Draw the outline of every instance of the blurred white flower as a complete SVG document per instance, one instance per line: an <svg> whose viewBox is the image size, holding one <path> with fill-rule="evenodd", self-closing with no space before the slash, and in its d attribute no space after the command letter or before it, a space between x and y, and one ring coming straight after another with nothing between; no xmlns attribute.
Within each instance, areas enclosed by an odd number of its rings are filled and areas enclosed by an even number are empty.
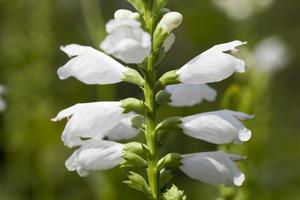
<svg viewBox="0 0 300 200"><path fill-rule="evenodd" d="M2 96L5 92L5 87L4 86L0 84L0 112L4 111L6 108L6 103L3 98Z"/></svg>
<svg viewBox="0 0 300 200"><path fill-rule="evenodd" d="M232 51L230 52L235 53L238 51L237 47L246 44L246 42L236 41L232 41L232 42L216 45L201 54L190 61L178 70L175 72L179 75L179 79L182 83L197 84L201 84L213 82L217 82L227 78L235 72L239 72L241 73L245 72L245 64L243 60L238 59L231 55L225 52Z"/></svg>
<svg viewBox="0 0 300 200"><path fill-rule="evenodd" d="M233 141L237 143L247 142L251 137L251 131L245 127L239 120L251 119L253 116L245 114L246 113L232 111L228 110L221 110L217 111L202 113L198 114L182 118L181 117L181 122L180 126L185 134L191 137L203 140L211 143L218 144L224 144L229 143Z"/></svg>
<svg viewBox="0 0 300 200"><path fill-rule="evenodd" d="M213 0L213 2L217 7L225 12L231 19L239 21L244 20L249 18L255 14L264 10L268 8L274 1L275 0Z"/></svg>
<svg viewBox="0 0 300 200"><path fill-rule="evenodd" d="M210 87L206 84L177 84L173 85L168 85L165 90L170 94L170 98L171 102L167 104L177 107L186 106L192 106L200 103L204 100L210 101L214 101L216 97L217 93L214 89Z"/></svg>
<svg viewBox="0 0 300 200"><path fill-rule="evenodd" d="M221 152L204 152L202 153L197 153L182 155L182 160L180 161L184 164L180 168L185 174L192 178L206 183L215 185L219 184L223 184L227 186L241 186L245 178L245 176L235 165L234 161L238 160L243 159L242 157Z"/></svg>
<svg viewBox="0 0 300 200"><path fill-rule="evenodd" d="M140 16L136 13L132 13L131 11L122 9L115 12L115 19L109 21L106 25L106 30L109 34L101 44L100 47L102 49L107 53L115 57L120 59L126 63L131 63L138 64L142 62L150 54L151 48L151 38L150 34L146 32L141 28L141 23L136 19Z"/></svg>
<svg viewBox="0 0 300 200"><path fill-rule="evenodd" d="M84 144L78 149L69 157L65 163L66 167L69 171L75 171L81 176L87 176L90 170L106 170L115 167L123 162L122 153L124 145L119 143L104 140L96 139L92 139L84 142Z"/></svg>
<svg viewBox="0 0 300 200"><path fill-rule="evenodd" d="M121 102L95 102L91 103L85 103L77 104L73 106L63 110L52 120L55 121L59 121L67 117L68 121L62 135L62 139L65 145L72 147L80 145L85 142L83 139L91 138L95 138L102 139L105 137L115 140L129 139L135 137L138 133L137 129L132 126L131 120L138 115L132 112L130 113L124 114L124 108L121 107Z"/></svg>
<svg viewBox="0 0 300 200"><path fill-rule="evenodd" d="M256 67L263 71L270 72L275 72L281 69L287 65L290 59L289 52L287 46L284 41L277 36L272 36L262 40L255 48L253 52L253 56L252 60L253 60L255 67Z"/></svg>
<svg viewBox="0 0 300 200"><path fill-rule="evenodd" d="M91 47L78 45L76 44L72 44L60 48L72 59L63 66L59 68L57 72L60 79L66 79L72 76L76 78L82 82L88 84L110 84L120 82L125 78L126 72L130 70L109 56Z"/></svg>

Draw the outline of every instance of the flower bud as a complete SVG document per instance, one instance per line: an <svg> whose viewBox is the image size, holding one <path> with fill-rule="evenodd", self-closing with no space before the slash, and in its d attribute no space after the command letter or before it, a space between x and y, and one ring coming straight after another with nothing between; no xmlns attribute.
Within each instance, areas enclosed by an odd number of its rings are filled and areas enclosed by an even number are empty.
<svg viewBox="0 0 300 200"><path fill-rule="evenodd" d="M183 17L181 13L177 12L170 12L166 14L165 14L161 20L158 25L158 28L160 28L164 31L162 32L167 32L169 34L182 23L183 19Z"/></svg>

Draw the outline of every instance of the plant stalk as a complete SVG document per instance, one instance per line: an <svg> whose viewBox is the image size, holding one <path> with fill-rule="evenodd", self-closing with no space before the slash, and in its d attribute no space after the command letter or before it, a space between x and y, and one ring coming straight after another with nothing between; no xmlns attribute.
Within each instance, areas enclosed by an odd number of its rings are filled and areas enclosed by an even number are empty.
<svg viewBox="0 0 300 200"><path fill-rule="evenodd" d="M155 131L156 121L155 91L156 71L156 57L152 47L152 51L148 58L147 67L147 72L145 75L145 83L144 92L145 104L148 109L146 112L145 121L146 119L146 132L145 130L147 146L152 154L148 157L148 164L147 168L148 180L149 186L154 196L154 199L158 200L160 195L158 188L158 171L157 166L158 158L157 147L157 143ZM152 45L153 43L153 36L154 28L152 8L153 2L149 1L150 3L146 6L145 17L146 26L152 37Z"/></svg>

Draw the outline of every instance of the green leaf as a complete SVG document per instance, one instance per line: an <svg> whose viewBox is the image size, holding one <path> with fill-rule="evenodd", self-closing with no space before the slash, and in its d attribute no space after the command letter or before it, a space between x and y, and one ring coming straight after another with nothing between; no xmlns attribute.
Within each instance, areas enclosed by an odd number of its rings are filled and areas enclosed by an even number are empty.
<svg viewBox="0 0 300 200"><path fill-rule="evenodd" d="M142 192L149 198L152 199L154 199L154 196L151 191L147 183L144 178L140 175L136 173L131 171L130 173L129 171L128 178L130 180L123 181L125 184L132 188Z"/></svg>
<svg viewBox="0 0 300 200"><path fill-rule="evenodd" d="M180 190L176 187L178 186L172 185L172 187L166 191L163 195L163 200L185 200L187 199L184 193L185 192Z"/></svg>

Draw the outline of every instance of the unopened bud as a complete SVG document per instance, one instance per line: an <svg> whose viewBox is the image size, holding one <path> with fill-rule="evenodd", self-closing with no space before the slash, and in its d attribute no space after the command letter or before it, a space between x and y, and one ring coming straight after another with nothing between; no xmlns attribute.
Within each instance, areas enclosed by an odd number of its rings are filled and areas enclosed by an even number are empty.
<svg viewBox="0 0 300 200"><path fill-rule="evenodd" d="M165 14L159 23L158 26L160 28L165 32L167 32L169 34L182 23L183 19L183 17L181 13L177 12L170 12L166 14Z"/></svg>

